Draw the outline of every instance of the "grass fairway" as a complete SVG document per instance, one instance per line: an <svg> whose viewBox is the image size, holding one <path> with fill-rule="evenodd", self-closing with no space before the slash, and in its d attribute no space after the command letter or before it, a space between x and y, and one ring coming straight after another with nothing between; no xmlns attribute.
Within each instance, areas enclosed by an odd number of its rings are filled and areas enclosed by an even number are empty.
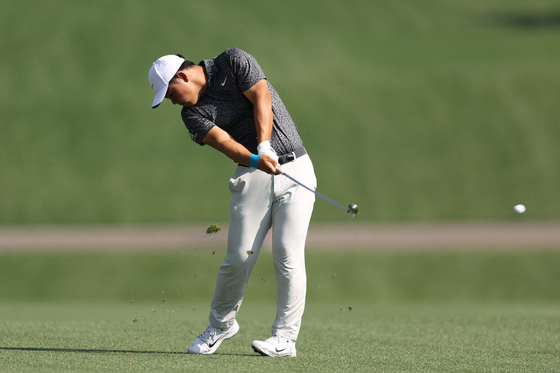
<svg viewBox="0 0 560 373"><path fill-rule="evenodd" d="M261 357L250 349L252 339L267 337L275 310L273 304L247 301L238 317L242 328L236 337L224 343L214 356L195 356L185 353L188 346L207 322L207 307L194 303L156 305L152 304L68 303L13 303L0 305L0 332L2 336L0 347L0 371L191 371L318 372L364 372L375 371L398 372L436 372L469 371L474 372L559 371L560 303L509 304L505 303L479 304L439 304L435 303L381 304L355 301L350 312L346 306L343 311L336 302L312 302L308 305L298 346L298 357L276 359Z"/></svg>
<svg viewBox="0 0 560 373"><path fill-rule="evenodd" d="M0 262L0 371L20 372L51 371L206 371L211 372L242 371L267 372L299 371L336 372L346 371L417 372L469 372L558 371L560 367L560 253L419 253L415 254L364 252L333 253L312 251L308 253L308 303L298 344L298 358L262 358L250 349L252 339L268 337L275 314L274 281L270 252L263 252L254 270L238 320L242 328L236 337L224 343L214 356L193 356L186 353L187 347L205 327L216 272L224 253L208 248L204 250L167 253L72 253L33 255L3 254Z"/></svg>

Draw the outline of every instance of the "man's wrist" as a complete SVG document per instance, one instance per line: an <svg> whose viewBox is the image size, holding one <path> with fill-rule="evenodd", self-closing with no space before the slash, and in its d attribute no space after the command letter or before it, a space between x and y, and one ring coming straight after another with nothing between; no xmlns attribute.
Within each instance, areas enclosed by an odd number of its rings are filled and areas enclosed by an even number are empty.
<svg viewBox="0 0 560 373"><path fill-rule="evenodd" d="M257 148L259 156L261 154L262 154L268 150L272 149L271 148L270 141L262 141L258 146Z"/></svg>
<svg viewBox="0 0 560 373"><path fill-rule="evenodd" d="M278 160L278 156L270 144L270 141L263 141L258 145L257 149L259 155L266 154L270 156L276 160L277 161Z"/></svg>
<svg viewBox="0 0 560 373"><path fill-rule="evenodd" d="M257 169L258 169L258 161L260 157L260 155L251 154L249 162L250 163L250 167Z"/></svg>

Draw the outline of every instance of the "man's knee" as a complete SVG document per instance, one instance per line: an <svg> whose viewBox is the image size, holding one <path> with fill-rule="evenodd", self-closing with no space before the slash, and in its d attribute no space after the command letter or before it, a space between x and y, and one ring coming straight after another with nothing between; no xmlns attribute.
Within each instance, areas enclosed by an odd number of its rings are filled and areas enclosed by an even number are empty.
<svg viewBox="0 0 560 373"><path fill-rule="evenodd" d="M233 255L227 255L224 262L221 267L221 269L229 273L236 273L246 271L250 271L253 266L255 262L256 257L254 252L250 251L246 253L237 254Z"/></svg>

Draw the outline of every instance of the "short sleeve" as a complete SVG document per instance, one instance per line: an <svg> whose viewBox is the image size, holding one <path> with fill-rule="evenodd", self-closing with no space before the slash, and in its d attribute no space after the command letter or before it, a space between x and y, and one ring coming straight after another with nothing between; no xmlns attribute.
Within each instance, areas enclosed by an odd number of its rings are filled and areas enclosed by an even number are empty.
<svg viewBox="0 0 560 373"><path fill-rule="evenodd" d="M192 110L187 111L182 111L181 115L184 123L189 132L191 139L195 142L201 145L204 145L203 140L211 129L216 125L210 120Z"/></svg>
<svg viewBox="0 0 560 373"><path fill-rule="evenodd" d="M233 75L237 82L238 88L243 92L244 92L252 87L261 80L266 78L259 64L253 56L237 48L230 48L227 52L228 58Z"/></svg>

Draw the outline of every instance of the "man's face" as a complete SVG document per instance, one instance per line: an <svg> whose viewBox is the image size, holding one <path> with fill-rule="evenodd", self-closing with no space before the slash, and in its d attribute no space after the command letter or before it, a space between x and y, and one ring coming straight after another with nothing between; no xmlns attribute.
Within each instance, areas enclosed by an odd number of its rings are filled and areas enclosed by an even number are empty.
<svg viewBox="0 0 560 373"><path fill-rule="evenodd" d="M174 105L178 104L182 106L191 107L197 103L200 89L188 78L188 75L182 72L178 72L176 81L169 84L167 92L165 98L169 99Z"/></svg>

